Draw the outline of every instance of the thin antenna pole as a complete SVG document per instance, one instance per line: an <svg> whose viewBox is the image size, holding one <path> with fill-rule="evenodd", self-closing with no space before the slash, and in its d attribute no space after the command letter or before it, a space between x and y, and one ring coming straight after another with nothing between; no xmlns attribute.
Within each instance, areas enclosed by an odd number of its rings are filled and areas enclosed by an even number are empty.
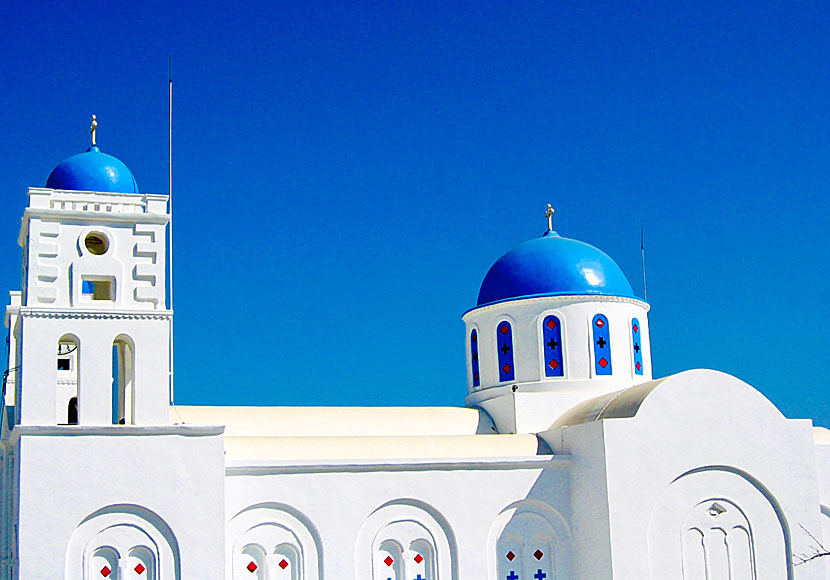
<svg viewBox="0 0 830 580"><path fill-rule="evenodd" d="M172 55L168 55L168 74L169 96L168 119L168 201L169 227L168 259L169 309L172 313L174 303L173 280L173 212L172 195L173 191L172 170L172 116L173 108ZM174 370L173 319L172 314L170 318L169 347L169 388L170 404L174 405Z"/></svg>
<svg viewBox="0 0 830 580"><path fill-rule="evenodd" d="M646 272L645 260L644 239L644 229L641 224L641 252L642 270L643 282L644 300L647 301L647 295Z"/></svg>

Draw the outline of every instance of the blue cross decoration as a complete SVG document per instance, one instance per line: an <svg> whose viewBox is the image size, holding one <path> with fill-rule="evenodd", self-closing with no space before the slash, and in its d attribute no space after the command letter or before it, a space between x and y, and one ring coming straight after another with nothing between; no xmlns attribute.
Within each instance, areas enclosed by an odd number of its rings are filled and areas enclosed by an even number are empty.
<svg viewBox="0 0 830 580"><path fill-rule="evenodd" d="M537 580L543 580L545 579L547 575L540 569L538 569L536 574L534 574L534 578Z"/></svg>
<svg viewBox="0 0 830 580"><path fill-rule="evenodd" d="M413 580L425 580L420 574L420 572L417 577Z"/></svg>
<svg viewBox="0 0 830 580"><path fill-rule="evenodd" d="M506 578L508 580L518 580L519 578L519 576L515 574L515 572L514 571L510 571Z"/></svg>

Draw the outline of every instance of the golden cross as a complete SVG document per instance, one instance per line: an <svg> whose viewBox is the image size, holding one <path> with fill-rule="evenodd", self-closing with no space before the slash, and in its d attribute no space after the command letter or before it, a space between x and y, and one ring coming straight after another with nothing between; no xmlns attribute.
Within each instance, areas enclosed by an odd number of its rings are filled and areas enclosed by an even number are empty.
<svg viewBox="0 0 830 580"><path fill-rule="evenodd" d="M93 114L91 124L90 130L91 136L91 145L96 147L96 131L98 124L96 119L96 115Z"/></svg>
<svg viewBox="0 0 830 580"><path fill-rule="evenodd" d="M552 208L551 204L547 204L547 209L545 213L545 217L547 217L548 221L548 231L553 231L553 228L552 221L555 210Z"/></svg>

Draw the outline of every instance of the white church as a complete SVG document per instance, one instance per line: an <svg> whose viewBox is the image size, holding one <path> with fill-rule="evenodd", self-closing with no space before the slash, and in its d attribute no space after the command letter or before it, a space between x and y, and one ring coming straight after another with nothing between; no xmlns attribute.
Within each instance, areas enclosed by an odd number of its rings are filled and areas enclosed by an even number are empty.
<svg viewBox="0 0 830 580"><path fill-rule="evenodd" d="M43 187L30 187L18 237L23 254L22 291L12 291L5 315L10 352L2 402L2 579L19 580L826 580L830 558L815 557L830 541L830 432L806 420L785 418L762 394L739 379L713 370L692 370L655 380L652 375L647 303L636 296L617 264L601 250L552 231L508 251L484 276L476 304L465 313L468 391L463 408L326 408L171 406L172 313L166 299L169 196L141 193L128 167L94 146L58 164Z"/></svg>

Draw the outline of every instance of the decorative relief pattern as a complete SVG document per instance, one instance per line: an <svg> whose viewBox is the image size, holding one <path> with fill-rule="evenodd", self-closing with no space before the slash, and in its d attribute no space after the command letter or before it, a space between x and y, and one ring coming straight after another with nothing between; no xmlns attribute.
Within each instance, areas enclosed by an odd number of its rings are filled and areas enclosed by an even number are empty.
<svg viewBox="0 0 830 580"><path fill-rule="evenodd" d="M749 524L743 513L732 503L721 499L702 502L691 510L684 525L682 550L683 558L683 580L755 580L756 576L753 539Z"/></svg>

